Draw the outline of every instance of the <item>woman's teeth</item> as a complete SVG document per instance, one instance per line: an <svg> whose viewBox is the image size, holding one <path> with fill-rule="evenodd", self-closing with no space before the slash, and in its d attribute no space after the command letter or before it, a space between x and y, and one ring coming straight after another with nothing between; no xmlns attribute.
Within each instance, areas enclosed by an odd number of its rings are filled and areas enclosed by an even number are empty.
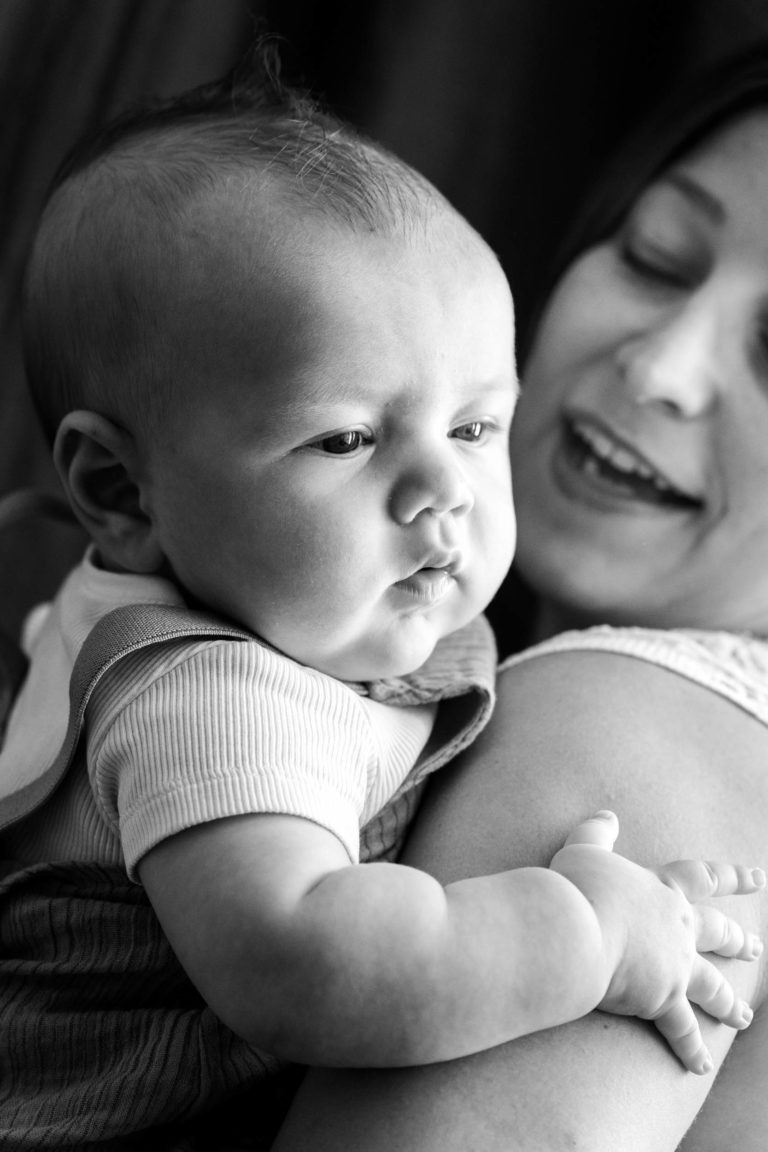
<svg viewBox="0 0 768 1152"><path fill-rule="evenodd" d="M568 426L572 441L580 450L580 466L585 472L611 480L632 489L634 494L659 501L694 506L699 503L675 488L643 459L619 443L593 424L575 419Z"/></svg>

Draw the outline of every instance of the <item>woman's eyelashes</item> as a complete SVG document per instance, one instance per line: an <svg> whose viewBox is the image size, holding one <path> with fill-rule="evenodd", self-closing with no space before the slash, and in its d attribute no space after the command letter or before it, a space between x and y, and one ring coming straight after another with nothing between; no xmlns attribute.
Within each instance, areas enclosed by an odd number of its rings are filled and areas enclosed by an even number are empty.
<svg viewBox="0 0 768 1152"><path fill-rule="evenodd" d="M706 278L712 259L710 244L700 225L689 217L678 203L679 198L651 191L618 233L616 243L619 259L632 276L663 287L685 289L692 288Z"/></svg>
<svg viewBox="0 0 768 1152"><path fill-rule="evenodd" d="M751 351L755 369L760 375L763 381L768 380L768 303L762 314L758 315L754 325Z"/></svg>
<svg viewBox="0 0 768 1152"><path fill-rule="evenodd" d="M646 281L673 288L686 289L697 283L701 277L702 260L695 257L693 253L681 251L651 243L647 240L630 234L621 238L618 251L622 262L632 275Z"/></svg>

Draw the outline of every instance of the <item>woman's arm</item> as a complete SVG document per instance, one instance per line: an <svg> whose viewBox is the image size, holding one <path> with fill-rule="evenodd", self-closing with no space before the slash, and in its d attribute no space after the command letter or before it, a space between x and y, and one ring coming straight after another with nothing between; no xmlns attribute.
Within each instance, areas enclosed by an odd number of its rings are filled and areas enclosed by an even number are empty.
<svg viewBox="0 0 768 1152"><path fill-rule="evenodd" d="M648 866L684 856L740 860L765 867L768 797L768 730L741 710L682 678L629 658L593 653L568 653L525 663L502 676L495 720L478 743L452 770L442 773L425 804L407 855L408 862L432 871L445 883L463 876L547 861L571 825L598 807L618 811L623 828L618 850ZM585 1019L449 1065L403 1073L311 1074L276 1149L306 1148L310 1134L316 1152L338 1148L440 1150L477 1148L515 1152L561 1147L601 1152L673 1152L695 1117L714 1081L685 1074L648 1024L595 1013ZM756 1004L762 999L760 984L764 966L722 962L738 991ZM750 897L731 903L747 928L765 933L766 899ZM717 1067L733 1041L734 1031L700 1019Z"/></svg>
<svg viewBox="0 0 768 1152"><path fill-rule="evenodd" d="M738 1036L729 1053L726 1062L697 1118L680 1146L680 1152L729 1152L732 1148L742 1152L765 1152L768 1129L768 1094L765 1089L765 1072L768 1055L768 1009L764 1007L746 1032Z"/></svg>

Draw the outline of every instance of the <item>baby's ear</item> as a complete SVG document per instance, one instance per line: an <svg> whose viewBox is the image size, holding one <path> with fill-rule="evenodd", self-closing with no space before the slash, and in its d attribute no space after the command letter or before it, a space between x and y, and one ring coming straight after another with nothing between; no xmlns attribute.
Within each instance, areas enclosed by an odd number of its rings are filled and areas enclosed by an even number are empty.
<svg viewBox="0 0 768 1152"><path fill-rule="evenodd" d="M135 442L131 434L108 419L92 412L80 410L68 413L59 426L53 449L54 462L75 513L97 546L102 562L109 567L139 573L155 572L161 567L164 557L155 537L154 525L142 506L142 481Z"/></svg>

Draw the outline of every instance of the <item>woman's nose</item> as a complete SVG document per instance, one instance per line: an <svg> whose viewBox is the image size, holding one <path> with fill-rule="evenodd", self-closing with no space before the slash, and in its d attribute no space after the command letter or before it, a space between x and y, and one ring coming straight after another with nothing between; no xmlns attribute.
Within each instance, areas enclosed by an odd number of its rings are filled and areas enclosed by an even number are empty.
<svg viewBox="0 0 768 1152"><path fill-rule="evenodd" d="M718 335L716 319L708 309L689 305L671 317L667 317L626 338L617 351L617 361L623 379L635 402L642 405L660 405L682 419L694 419L706 414L717 401L720 375L719 366L723 351Z"/></svg>
<svg viewBox="0 0 768 1152"><path fill-rule="evenodd" d="M466 515L474 505L474 497L457 454L447 443L444 449L422 453L404 468L395 485L391 497L390 506L393 517L400 524L410 524L424 511L437 515Z"/></svg>

